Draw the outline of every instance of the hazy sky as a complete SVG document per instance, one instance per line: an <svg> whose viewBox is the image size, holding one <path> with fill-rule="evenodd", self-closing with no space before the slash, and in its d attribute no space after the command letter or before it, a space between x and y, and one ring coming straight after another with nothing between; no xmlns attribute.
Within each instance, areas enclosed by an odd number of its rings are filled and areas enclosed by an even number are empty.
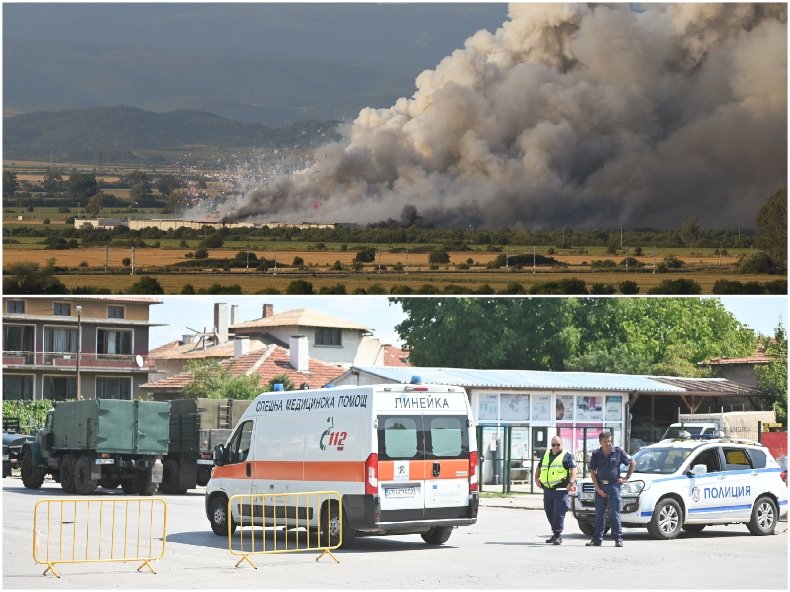
<svg viewBox="0 0 790 592"><path fill-rule="evenodd" d="M387 296L176 296L163 297L164 304L151 306L151 321L157 323L174 323L164 327L151 328L151 348L176 339L190 332L186 327L202 331L205 326L209 331L213 324L213 302L220 302L240 305L240 320L245 321L260 318L263 303L274 303L274 312L279 313L298 308L307 308L368 325L374 330L373 335L386 343L399 344L399 338L394 327L406 317L398 304L390 304ZM738 320L761 333L770 335L780 320L787 328L787 314L788 298L784 296L730 296L720 298L725 307L733 313Z"/></svg>

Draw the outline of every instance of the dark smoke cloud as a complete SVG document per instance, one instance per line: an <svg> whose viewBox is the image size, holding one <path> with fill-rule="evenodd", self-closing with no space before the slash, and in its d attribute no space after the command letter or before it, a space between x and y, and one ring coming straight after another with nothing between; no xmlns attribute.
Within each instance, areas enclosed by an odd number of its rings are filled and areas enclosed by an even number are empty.
<svg viewBox="0 0 790 592"><path fill-rule="evenodd" d="M773 191L787 185L787 51L786 4L648 4L636 11L625 5L516 4L509 7L509 19L497 32L479 31L434 69L423 72L416 80L417 92L388 109L363 109L350 128L347 142L318 149L315 165L239 196L219 211L225 218L266 221L367 222L401 218L468 227L642 226L677 227L691 215L707 226L753 225L756 210Z"/></svg>

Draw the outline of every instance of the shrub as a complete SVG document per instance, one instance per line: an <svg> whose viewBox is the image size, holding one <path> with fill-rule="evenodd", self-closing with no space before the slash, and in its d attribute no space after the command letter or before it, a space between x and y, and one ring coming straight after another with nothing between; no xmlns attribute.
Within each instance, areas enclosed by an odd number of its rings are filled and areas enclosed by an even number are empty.
<svg viewBox="0 0 790 592"><path fill-rule="evenodd" d="M290 282L286 289L286 294L294 295L309 294L314 294L312 283L305 280L298 279Z"/></svg>
<svg viewBox="0 0 790 592"><path fill-rule="evenodd" d="M593 283L590 289L590 294L597 295L607 295L616 293L616 289L612 284L597 283Z"/></svg>
<svg viewBox="0 0 790 592"><path fill-rule="evenodd" d="M374 248L365 248L360 250L356 253L354 261L360 263L370 263L375 261L375 257L376 253Z"/></svg>
<svg viewBox="0 0 790 592"><path fill-rule="evenodd" d="M701 294L701 285L692 280L684 278L679 279L662 281L659 285L649 290L648 294L663 294L667 295L684 294Z"/></svg>
<svg viewBox="0 0 790 592"><path fill-rule="evenodd" d="M771 257L768 253L760 251L760 252L742 256L739 261L738 268L740 273L768 274L775 273L776 269L776 265Z"/></svg>
<svg viewBox="0 0 790 592"><path fill-rule="evenodd" d="M194 253L194 258L197 259L206 259L209 257L209 253L207 249L203 247L199 247L201 248L196 249Z"/></svg>
<svg viewBox="0 0 790 592"><path fill-rule="evenodd" d="M638 284L634 281L630 280L626 280L619 284L619 290L621 294L631 295L638 294L640 290Z"/></svg>

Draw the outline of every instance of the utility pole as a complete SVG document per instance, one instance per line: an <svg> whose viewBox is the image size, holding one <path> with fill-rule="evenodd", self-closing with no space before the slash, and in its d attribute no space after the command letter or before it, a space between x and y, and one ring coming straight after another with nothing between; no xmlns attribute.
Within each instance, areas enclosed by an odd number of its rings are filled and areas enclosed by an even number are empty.
<svg viewBox="0 0 790 592"><path fill-rule="evenodd" d="M656 271L656 247L654 244L653 251L653 272L655 275Z"/></svg>
<svg viewBox="0 0 790 592"><path fill-rule="evenodd" d="M76 369L76 398L77 400L81 399L81 380L80 367L81 361L82 339L82 330L81 319L82 307L78 304L76 307L78 326L78 341L77 346Z"/></svg>
<svg viewBox="0 0 790 592"><path fill-rule="evenodd" d="M104 268L104 273L107 274L108 266L108 253L109 249L108 245L105 245L105 249Z"/></svg>
<svg viewBox="0 0 790 592"><path fill-rule="evenodd" d="M134 274L135 262L135 247L133 244L132 247L131 268L130 276Z"/></svg>
<svg viewBox="0 0 790 592"><path fill-rule="evenodd" d="M533 246L533 276L536 272L536 249L534 245Z"/></svg>

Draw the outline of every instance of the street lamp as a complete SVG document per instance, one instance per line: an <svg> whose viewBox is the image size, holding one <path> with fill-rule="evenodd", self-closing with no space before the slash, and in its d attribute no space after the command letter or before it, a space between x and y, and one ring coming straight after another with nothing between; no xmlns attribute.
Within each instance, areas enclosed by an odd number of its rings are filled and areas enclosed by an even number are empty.
<svg viewBox="0 0 790 592"><path fill-rule="evenodd" d="M76 396L77 400L81 399L81 382L80 367L82 343L82 332L81 319L82 307L78 305L76 306L78 325L78 338L76 364Z"/></svg>

